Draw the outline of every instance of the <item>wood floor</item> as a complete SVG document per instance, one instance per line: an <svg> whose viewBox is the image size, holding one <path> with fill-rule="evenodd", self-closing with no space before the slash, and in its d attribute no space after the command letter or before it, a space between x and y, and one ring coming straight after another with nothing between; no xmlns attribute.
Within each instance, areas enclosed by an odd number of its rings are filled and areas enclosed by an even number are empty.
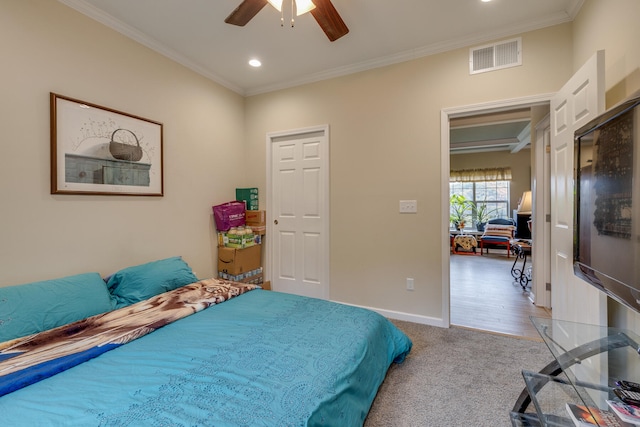
<svg viewBox="0 0 640 427"><path fill-rule="evenodd" d="M529 293L522 290L521 286L515 282L510 272L514 257L506 258L506 251L492 250L490 255L466 255L450 254L450 307L451 325L478 329L536 340L540 339L529 318L530 316L551 318L549 310L535 306L529 298Z"/></svg>

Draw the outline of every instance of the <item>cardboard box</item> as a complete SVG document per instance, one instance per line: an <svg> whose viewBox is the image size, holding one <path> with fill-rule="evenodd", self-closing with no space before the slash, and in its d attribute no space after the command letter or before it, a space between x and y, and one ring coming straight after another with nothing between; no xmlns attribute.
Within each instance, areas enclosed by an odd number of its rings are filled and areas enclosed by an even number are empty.
<svg viewBox="0 0 640 427"><path fill-rule="evenodd" d="M258 188L236 188L236 200L239 201L245 202L246 210L259 210L258 193Z"/></svg>
<svg viewBox="0 0 640 427"><path fill-rule="evenodd" d="M261 245L256 245L246 248L238 248L218 247L218 271L226 273L235 276L261 268Z"/></svg>
<svg viewBox="0 0 640 427"><path fill-rule="evenodd" d="M246 210L245 213L245 219L246 225L253 227L254 226L266 226L266 210Z"/></svg>
<svg viewBox="0 0 640 427"><path fill-rule="evenodd" d="M253 234L253 233L241 235L235 235L230 233L222 232L218 232L218 247L240 248L244 248L256 245L261 244L262 240L262 236L258 234Z"/></svg>
<svg viewBox="0 0 640 427"><path fill-rule="evenodd" d="M243 279L239 280L242 283L252 284L261 285L263 281L263 273L259 273L254 275L249 276L245 276Z"/></svg>
<svg viewBox="0 0 640 427"><path fill-rule="evenodd" d="M236 275L232 275L224 272L219 272L218 275L220 279L228 280L238 282L253 284L261 284L263 280L263 276L262 267L254 270Z"/></svg>
<svg viewBox="0 0 640 427"><path fill-rule="evenodd" d="M249 226L252 230L255 236L256 235L264 236L266 233L266 225L261 225L263 226Z"/></svg>
<svg viewBox="0 0 640 427"><path fill-rule="evenodd" d="M244 280L241 282L250 284L261 285L263 282L263 274L261 273L244 279Z"/></svg>
<svg viewBox="0 0 640 427"><path fill-rule="evenodd" d="M236 234L230 231L224 236L223 240L226 247L239 248L244 248L255 245L255 237L253 233L245 234Z"/></svg>

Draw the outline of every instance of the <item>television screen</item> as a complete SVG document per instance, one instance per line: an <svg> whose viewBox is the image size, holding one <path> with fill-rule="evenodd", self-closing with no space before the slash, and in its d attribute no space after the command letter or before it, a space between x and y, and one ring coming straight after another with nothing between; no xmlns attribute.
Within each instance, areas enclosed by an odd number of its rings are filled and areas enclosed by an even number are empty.
<svg viewBox="0 0 640 427"><path fill-rule="evenodd" d="M640 313L640 126L640 96L634 96L603 114L576 132L575 137L575 181L574 270L577 275L615 299Z"/></svg>

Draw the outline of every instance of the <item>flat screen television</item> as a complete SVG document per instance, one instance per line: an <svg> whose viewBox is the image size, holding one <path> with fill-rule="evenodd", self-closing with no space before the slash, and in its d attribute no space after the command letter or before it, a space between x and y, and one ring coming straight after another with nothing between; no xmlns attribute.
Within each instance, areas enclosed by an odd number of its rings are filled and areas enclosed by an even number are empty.
<svg viewBox="0 0 640 427"><path fill-rule="evenodd" d="M640 94L636 94L607 111L575 132L575 194L574 217L574 273L614 299L640 313Z"/></svg>

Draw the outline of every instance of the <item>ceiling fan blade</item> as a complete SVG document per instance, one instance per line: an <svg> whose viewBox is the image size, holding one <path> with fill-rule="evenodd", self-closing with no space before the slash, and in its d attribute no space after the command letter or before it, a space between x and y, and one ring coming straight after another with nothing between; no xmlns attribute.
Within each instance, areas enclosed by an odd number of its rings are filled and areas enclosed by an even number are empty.
<svg viewBox="0 0 640 427"><path fill-rule="evenodd" d="M313 2L317 7L310 12L314 17L331 42L332 42L347 34L349 30L330 0L313 0Z"/></svg>
<svg viewBox="0 0 640 427"><path fill-rule="evenodd" d="M239 26L244 26L267 4L267 0L244 0L225 20L226 23Z"/></svg>

